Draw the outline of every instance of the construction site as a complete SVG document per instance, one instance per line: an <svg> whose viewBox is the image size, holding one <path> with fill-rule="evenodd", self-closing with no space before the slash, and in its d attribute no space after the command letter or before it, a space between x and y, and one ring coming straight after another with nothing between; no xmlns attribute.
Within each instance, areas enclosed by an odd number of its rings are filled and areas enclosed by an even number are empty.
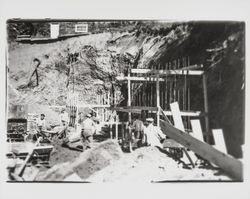
<svg viewBox="0 0 250 199"><path fill-rule="evenodd" d="M190 182L197 181L240 182L244 181L243 169L245 112L245 24L241 22L198 22L135 21L53 20L24 20L12 19L7 21L8 47L6 68L7 74L6 141L7 153L6 182L135 182L175 182L183 181Z"/></svg>

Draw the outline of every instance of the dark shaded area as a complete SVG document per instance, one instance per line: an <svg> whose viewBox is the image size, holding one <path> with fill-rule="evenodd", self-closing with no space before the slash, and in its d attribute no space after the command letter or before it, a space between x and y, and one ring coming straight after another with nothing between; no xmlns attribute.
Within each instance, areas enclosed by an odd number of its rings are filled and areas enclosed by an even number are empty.
<svg viewBox="0 0 250 199"><path fill-rule="evenodd" d="M190 56L190 65L195 64L204 64L204 69L208 76L207 84L208 88L209 116L211 129L222 128L224 135L228 151L228 153L238 158L242 157L241 145L244 144L244 130L245 88L244 84L245 78L245 49L244 45L245 41L245 24L242 22L192 22L188 25L191 30L191 34L186 40L181 43L176 43L166 50L160 59L160 62L165 63L172 60L187 56ZM191 97L191 110L204 110L202 84L202 78L199 77L195 78L189 78L192 99Z"/></svg>

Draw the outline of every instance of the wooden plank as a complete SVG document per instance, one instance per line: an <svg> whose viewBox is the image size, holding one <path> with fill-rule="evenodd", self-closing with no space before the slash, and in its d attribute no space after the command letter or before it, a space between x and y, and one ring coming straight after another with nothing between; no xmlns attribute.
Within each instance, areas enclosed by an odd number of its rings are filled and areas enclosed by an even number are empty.
<svg viewBox="0 0 250 199"><path fill-rule="evenodd" d="M26 166L26 165L32 156L33 154L35 149L40 142L42 138L40 136L34 145L29 151L27 156L26 156L25 160L22 164L20 168L17 172L17 175L21 177Z"/></svg>
<svg viewBox="0 0 250 199"><path fill-rule="evenodd" d="M179 143L188 148L202 157L218 166L230 175L233 179L241 181L243 180L243 167L242 163L238 160L231 157L221 152L210 145L206 143L202 142L188 134L174 127L166 122L167 121L160 120L160 124L163 132L165 134Z"/></svg>
<svg viewBox="0 0 250 199"><path fill-rule="evenodd" d="M183 131L185 131L183 123L180 112L179 106L177 102L173 102L175 103L171 103L170 106L172 113L174 122L174 126L180 130Z"/></svg>
<svg viewBox="0 0 250 199"><path fill-rule="evenodd" d="M183 116L187 116L198 117L204 115L199 111L180 111L180 115ZM173 115L171 111L164 111L164 114L168 116L172 116Z"/></svg>
<svg viewBox="0 0 250 199"><path fill-rule="evenodd" d="M81 107L86 108L84 107L93 108L107 108L112 107L110 105L100 104L78 104L78 107ZM66 108L65 104L64 106L55 105L57 106L52 105L52 106L49 107L56 108Z"/></svg>
<svg viewBox="0 0 250 199"><path fill-rule="evenodd" d="M163 70L147 69L131 69L131 73L142 74L151 73L149 74L165 75L203 75L204 73L204 71L198 70L184 70L180 69L170 70Z"/></svg>
<svg viewBox="0 0 250 199"><path fill-rule="evenodd" d="M214 137L214 141L215 143L214 147L221 151L225 153L227 153L227 150L224 137L223 132L223 130L221 129L213 129L212 132Z"/></svg>
<svg viewBox="0 0 250 199"><path fill-rule="evenodd" d="M123 112L132 114L130 113L133 113L140 114L141 112L141 110L135 109L126 109L118 107L114 108L111 109L114 110L118 112Z"/></svg>
<svg viewBox="0 0 250 199"><path fill-rule="evenodd" d="M190 70L199 69L203 68L203 64L197 65L196 63L195 65L185 66L179 69L180 70Z"/></svg>
<svg viewBox="0 0 250 199"><path fill-rule="evenodd" d="M115 124L115 128L116 138L118 141L118 124L116 120Z"/></svg>
<svg viewBox="0 0 250 199"><path fill-rule="evenodd" d="M147 82L151 82L149 81L153 82L156 82L157 80L157 78L155 77L136 77L132 76L134 77L126 76L127 77L122 76L118 76L117 75L116 80L121 81L136 81L141 82L139 81L143 82L145 81ZM160 83L161 82L163 82L166 80L163 78L159 78Z"/></svg>
<svg viewBox="0 0 250 199"><path fill-rule="evenodd" d="M109 108L112 110L123 109L132 109L141 110L139 111L143 110L156 111L159 109L157 107L153 107L139 106L126 106L122 107L113 107Z"/></svg>
<svg viewBox="0 0 250 199"><path fill-rule="evenodd" d="M159 75L157 75L156 90L156 105L158 109L157 114L157 126L160 126L160 114L159 110L160 104L160 88L159 79Z"/></svg>
<svg viewBox="0 0 250 199"><path fill-rule="evenodd" d="M128 79L128 86L127 84L128 88L128 100L127 105L130 106L131 106L131 81ZM131 114L129 111L128 115L128 119L130 123L131 121ZM129 79L130 77L130 69L128 72L128 77Z"/></svg>
<svg viewBox="0 0 250 199"><path fill-rule="evenodd" d="M207 77L205 73L203 76L203 90L204 94L203 92L204 96L204 110L206 115L205 116L205 131L206 135L210 136L209 137L206 137L207 142L210 144L211 144L210 135L211 137L212 135L210 131L209 123L208 112L208 102L207 87Z"/></svg>
<svg viewBox="0 0 250 199"><path fill-rule="evenodd" d="M138 106L127 106L123 107L110 107L110 110L124 110L125 113L125 110L124 109L131 109L131 111L135 111L134 110L137 112L144 110L152 111L153 112L157 112L158 110L158 108L156 107ZM198 117L203 115L203 113L199 111L180 111L181 116L189 116ZM173 115L171 111L163 111L166 116L171 116ZM126 110L128 111L130 110Z"/></svg>
<svg viewBox="0 0 250 199"><path fill-rule="evenodd" d="M171 103L170 106L173 116L174 124L175 127L184 132L185 132L185 130L183 122L181 116L178 102L173 102L175 103ZM191 152L187 152L185 148L183 149L184 153L193 167L194 167L193 159L194 160L198 159L197 158L194 153L190 151ZM185 155L183 158L184 163L185 161L186 163L185 159ZM190 157L191 156L193 157Z"/></svg>
<svg viewBox="0 0 250 199"><path fill-rule="evenodd" d="M191 120L191 124L193 133L191 135L197 139L201 141L203 141L203 135L201 126L200 121L201 120L196 119L198 120Z"/></svg>

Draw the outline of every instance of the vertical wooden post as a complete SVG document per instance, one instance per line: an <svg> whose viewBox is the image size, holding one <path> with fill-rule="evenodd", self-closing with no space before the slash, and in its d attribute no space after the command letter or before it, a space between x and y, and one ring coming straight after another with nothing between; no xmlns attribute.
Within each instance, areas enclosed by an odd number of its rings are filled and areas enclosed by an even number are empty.
<svg viewBox="0 0 250 199"><path fill-rule="evenodd" d="M156 88L156 104L158 109L157 112L157 126L160 126L160 92L159 79L159 75L157 75Z"/></svg>
<svg viewBox="0 0 250 199"><path fill-rule="evenodd" d="M131 87L130 72L130 68L129 66L128 73L128 106L131 106ZM131 121L131 112L127 113L129 114L128 117L130 123Z"/></svg>
<svg viewBox="0 0 250 199"><path fill-rule="evenodd" d="M209 136L212 136L210 132L209 122L208 113L208 103L207 88L207 77L205 73L204 72L203 79L203 83L204 99L204 103L205 119L205 126L206 140L210 145L211 143L211 137Z"/></svg>
<svg viewBox="0 0 250 199"><path fill-rule="evenodd" d="M110 105L110 91L108 91L107 94L107 104Z"/></svg>
<svg viewBox="0 0 250 199"><path fill-rule="evenodd" d="M79 94L77 94L76 97L76 120L75 125L77 129L79 117Z"/></svg>
<svg viewBox="0 0 250 199"><path fill-rule="evenodd" d="M112 124L107 125L109 126L110 135L110 139L112 139L113 131L112 132L113 128L112 130ZM110 128L110 126L111 126L111 127Z"/></svg>
<svg viewBox="0 0 250 199"><path fill-rule="evenodd" d="M165 86L166 84L165 91L165 97L164 106L164 110L167 110L168 108L169 101L168 100L168 88L167 75L165 78ZM168 70L168 62L166 65L166 70Z"/></svg>
<svg viewBox="0 0 250 199"><path fill-rule="evenodd" d="M105 122L105 118L104 114L105 112L103 107L102 110L102 121ZM104 104L104 100L103 102L104 98L104 94L101 94L101 104L105 105Z"/></svg>
<svg viewBox="0 0 250 199"><path fill-rule="evenodd" d="M118 141L118 121L116 119L115 128L116 138Z"/></svg>

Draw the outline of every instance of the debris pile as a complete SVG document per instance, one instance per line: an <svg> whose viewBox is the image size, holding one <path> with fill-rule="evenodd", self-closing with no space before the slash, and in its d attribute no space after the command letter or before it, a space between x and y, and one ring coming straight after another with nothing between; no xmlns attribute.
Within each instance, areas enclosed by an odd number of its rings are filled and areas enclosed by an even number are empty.
<svg viewBox="0 0 250 199"><path fill-rule="evenodd" d="M38 181L62 181L67 177L75 173L83 180L85 180L97 171L101 170L111 164L118 160L122 157L122 152L117 142L110 140L108 140L101 143L92 149L86 151L73 160L68 162L61 163L54 166L50 169L46 171L42 172L38 174L35 180Z"/></svg>
<svg viewBox="0 0 250 199"><path fill-rule="evenodd" d="M93 182L146 182L169 181L181 181L185 180L189 181L202 180L231 180L228 176L221 174L217 177L215 173L219 173L217 169L195 168L191 169L183 168L183 164L178 164L175 160L171 158L165 153L164 153L155 147L144 147L136 150L132 153L124 155L122 159L109 166L89 177L87 180Z"/></svg>

